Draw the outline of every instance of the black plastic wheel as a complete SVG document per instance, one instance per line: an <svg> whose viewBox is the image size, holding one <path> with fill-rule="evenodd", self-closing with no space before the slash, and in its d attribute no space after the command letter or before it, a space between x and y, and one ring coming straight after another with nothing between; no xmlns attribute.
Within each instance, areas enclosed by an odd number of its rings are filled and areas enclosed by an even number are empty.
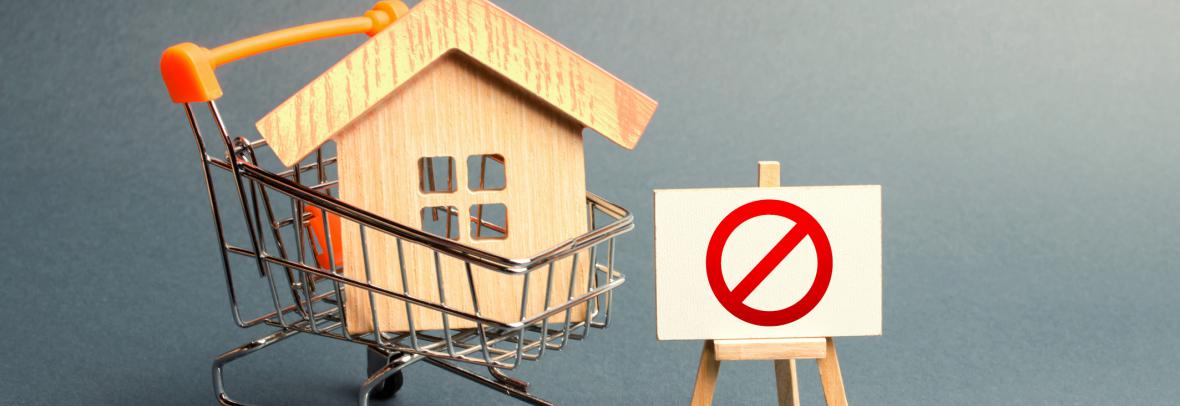
<svg viewBox="0 0 1180 406"><path fill-rule="evenodd" d="M395 396L403 385L404 381L403 371L398 371L387 378L372 390L370 397L374 399L381 400L389 399ZM388 364L390 357L371 349L367 349L367 375L371 375ZM394 356L401 356L395 353Z"/></svg>
<svg viewBox="0 0 1180 406"><path fill-rule="evenodd" d="M399 371L386 379L371 392L371 398L379 400L383 400L393 398L403 385L404 381L403 372Z"/></svg>

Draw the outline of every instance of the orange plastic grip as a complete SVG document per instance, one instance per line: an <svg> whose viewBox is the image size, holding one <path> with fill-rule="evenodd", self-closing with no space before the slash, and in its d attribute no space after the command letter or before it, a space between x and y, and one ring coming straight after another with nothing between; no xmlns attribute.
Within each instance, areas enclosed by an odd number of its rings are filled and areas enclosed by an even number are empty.
<svg viewBox="0 0 1180 406"><path fill-rule="evenodd" d="M284 47L333 37L363 33L369 36L376 35L410 10L401 0L384 0L377 3L361 17L346 18L315 23L283 29L240 40L210 49L188 42L171 46L164 51L160 61L161 74L172 100L177 103L200 102L217 99L223 94L214 71L219 67L235 61Z"/></svg>
<svg viewBox="0 0 1180 406"><path fill-rule="evenodd" d="M305 204L304 208L309 217L306 224L314 239L312 243L315 247L315 260L318 266L323 269L329 269L331 263L337 267L343 266L343 260L340 217L332 213L327 213L328 230L325 230L322 218L324 211L309 204ZM327 248L329 237L332 243L332 252L330 257Z"/></svg>

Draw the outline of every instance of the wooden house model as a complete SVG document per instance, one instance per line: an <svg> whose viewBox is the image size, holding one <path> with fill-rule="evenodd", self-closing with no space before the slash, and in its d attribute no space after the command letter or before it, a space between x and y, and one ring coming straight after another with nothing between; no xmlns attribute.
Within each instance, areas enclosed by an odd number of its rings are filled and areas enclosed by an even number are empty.
<svg viewBox="0 0 1180 406"><path fill-rule="evenodd" d="M655 101L505 11L484 0L425 0L344 58L257 122L258 130L285 165L294 165L329 140L336 142L340 199L408 226L417 226L451 240L510 258L528 257L588 231L582 130L589 128L628 150L637 144L657 105ZM440 299L432 250L410 244L404 247L407 287L402 284L395 239L369 229L365 236L374 284L438 303ZM490 272L474 273L481 315L512 322L521 318L522 278ZM472 311L463 262L443 256L441 264L447 305ZM365 280L362 252L358 225L342 224L343 272L352 279ZM556 272L553 281L546 281L545 272L536 272L532 284L553 283L555 292L586 289L586 260L575 269L569 258L555 266L577 272ZM373 331L367 293L350 288L345 295L349 328L353 333ZM377 305L381 331L405 331L407 310L404 302L379 299ZM414 306L416 330L442 328L439 313ZM544 310L543 289L530 289L527 313L534 314ZM451 317L450 328L471 327Z"/></svg>

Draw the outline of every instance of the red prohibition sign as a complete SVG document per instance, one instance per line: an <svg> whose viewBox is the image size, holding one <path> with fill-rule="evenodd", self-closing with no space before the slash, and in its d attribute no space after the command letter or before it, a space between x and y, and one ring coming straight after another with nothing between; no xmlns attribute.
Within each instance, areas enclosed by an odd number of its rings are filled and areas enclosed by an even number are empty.
<svg viewBox="0 0 1180 406"><path fill-rule="evenodd" d="M706 268L708 280L713 293L726 310L743 321L760 326L781 326L797 320L813 310L825 294L831 280L832 268L832 254L829 241L823 229L811 215L798 206L780 200L760 200L748 203L734 210L721 221L712 235L706 253ZM786 218L797 223L744 278L731 290L727 287L722 274L721 258L726 242L737 227L750 219L764 215L772 215ZM816 251L817 265L816 277L811 287L799 301L783 309L771 311L755 309L743 303L748 297L790 253L804 238L810 236Z"/></svg>

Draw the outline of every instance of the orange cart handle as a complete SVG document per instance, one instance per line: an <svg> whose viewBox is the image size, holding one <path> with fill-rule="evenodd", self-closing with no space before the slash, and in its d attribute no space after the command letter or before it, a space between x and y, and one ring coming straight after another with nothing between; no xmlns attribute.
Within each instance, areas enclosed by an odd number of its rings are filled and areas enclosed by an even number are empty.
<svg viewBox="0 0 1180 406"><path fill-rule="evenodd" d="M214 71L217 68L235 61L284 47L333 37L363 33L372 37L409 12L409 8L400 0L381 0L362 16L325 21L288 28L251 37L209 49L187 42L171 46L164 51L160 61L161 74L172 100L177 103L201 102L215 100L223 94Z"/></svg>

